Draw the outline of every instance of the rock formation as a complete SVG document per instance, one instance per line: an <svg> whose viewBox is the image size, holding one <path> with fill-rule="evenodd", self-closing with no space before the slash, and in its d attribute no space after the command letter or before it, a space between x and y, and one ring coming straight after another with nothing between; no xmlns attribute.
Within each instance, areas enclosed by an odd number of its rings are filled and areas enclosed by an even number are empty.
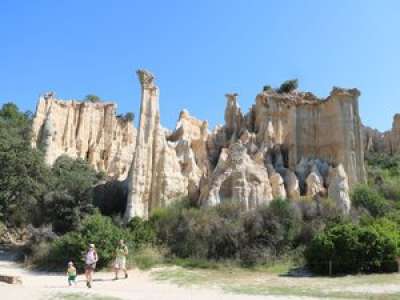
<svg viewBox="0 0 400 300"><path fill-rule="evenodd" d="M294 91L283 93L272 89L264 90L256 96L255 103L245 115L240 108L237 94L226 94L225 124L209 132L207 122L196 119L185 110L181 112L175 129L171 132L160 125L159 90L151 73L141 69L137 73L141 86L141 105L138 132L129 124L123 123L114 116L116 106L109 104L62 102L50 97L41 98L34 124L34 142L45 144L48 163L53 162L56 157L63 153L88 159L96 168L121 177L129 167L127 205L124 218L126 222L135 216L147 218L155 208L165 206L178 199L185 197L201 206L211 206L227 201L238 201L244 210L267 204L275 198L285 198L295 201L303 196L314 198L330 196L344 214L350 210L349 187L356 183L365 181L364 153L366 130L362 131L358 108L359 90L334 88L327 99L317 99L313 94ZM383 143L393 145L399 137L400 125L397 120L389 142ZM372 145L375 137L371 132Z"/></svg>
<svg viewBox="0 0 400 300"><path fill-rule="evenodd" d="M364 149L367 152L385 153L391 155L400 153L400 114L396 114L393 118L392 129L388 131L382 133L375 129L364 126L362 130L363 131Z"/></svg>
<svg viewBox="0 0 400 300"><path fill-rule="evenodd" d="M123 179L127 176L134 152L136 131L131 121L116 117L116 105L112 103L100 102L96 103L75 101L74 100L66 101L56 99L53 93L48 93L40 97L33 122L32 129L32 147L43 147L45 151L45 160L51 166L59 156L65 154L73 158L81 158L87 160L97 171L103 171L109 176L118 179Z"/></svg>
<svg viewBox="0 0 400 300"><path fill-rule="evenodd" d="M141 104L139 125L138 129L135 154L132 163L128 180L129 184L127 207L124 218L127 221L136 216L147 218L149 214L154 208L166 206L172 201L185 197L189 197L194 200L199 198L201 177L207 175L208 165L206 143L208 133L207 124L192 117L185 111L181 112L177 126L174 132L170 133L160 125L159 114L159 91L154 81L154 76L149 72L142 69L137 72L141 85Z"/></svg>

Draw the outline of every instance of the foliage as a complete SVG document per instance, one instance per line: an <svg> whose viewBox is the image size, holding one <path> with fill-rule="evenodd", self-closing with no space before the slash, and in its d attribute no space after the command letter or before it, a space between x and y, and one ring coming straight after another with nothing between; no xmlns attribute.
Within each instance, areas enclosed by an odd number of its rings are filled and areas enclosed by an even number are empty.
<svg viewBox="0 0 400 300"><path fill-rule="evenodd" d="M167 246L171 255L183 258L221 260L232 259L241 261L247 265L252 264L269 256L278 256L283 254L284 250L291 247L299 231L300 216L297 209L288 201L278 199L271 202L269 206L262 207L250 212L243 212L238 203L229 202L221 204L215 207L199 209L175 206L160 210L153 214L151 221L154 225L157 235L158 241Z"/></svg>
<svg viewBox="0 0 400 300"><path fill-rule="evenodd" d="M338 224L327 228L321 233L316 236L306 250L305 255L308 265L315 273L328 274L329 270L329 261L332 261L332 273L337 274L348 273L392 271L396 265L395 259L398 251L396 238L391 230L395 224L390 224L388 220L381 224L377 223L363 226L349 223Z"/></svg>
<svg viewBox="0 0 400 300"><path fill-rule="evenodd" d="M132 122L134 119L134 113L132 112L128 112L123 115L119 115L118 117L125 121L130 122Z"/></svg>
<svg viewBox="0 0 400 300"><path fill-rule="evenodd" d="M37 205L41 197L46 190L46 186L49 178L49 171L44 162L42 154L38 151L32 149L30 142L30 126L31 120L28 114L22 114L14 104L9 103L4 105L0 111L0 220L6 221L9 225L18 226L32 222L34 222L37 214ZM19 209L24 206L23 210Z"/></svg>
<svg viewBox="0 0 400 300"><path fill-rule="evenodd" d="M164 262L164 258L162 253L161 253L159 249L152 247L143 247L131 253L128 257L128 264L133 265L137 267L142 270L147 270L151 268Z"/></svg>
<svg viewBox="0 0 400 300"><path fill-rule="evenodd" d="M96 95L92 94L87 94L89 95L86 95L83 101L88 102L90 102L95 103L100 102L102 101L100 97Z"/></svg>
<svg viewBox="0 0 400 300"><path fill-rule="evenodd" d="M83 222L81 228L77 231L67 233L57 240L52 243L47 260L41 263L52 269L59 269L65 267L68 261L73 261L78 267L78 269L82 271L84 267L84 255L87 250L90 243L94 243L99 256L98 267L100 268L108 266L114 257L114 252L120 239L125 239L128 237L128 233L121 228L113 224L110 218L101 216L99 213L86 218Z"/></svg>
<svg viewBox="0 0 400 300"><path fill-rule="evenodd" d="M277 91L279 93L289 93L297 89L298 87L298 81L297 79L293 79L291 80L287 80L281 84L281 85Z"/></svg>
<svg viewBox="0 0 400 300"><path fill-rule="evenodd" d="M52 224L56 233L64 233L76 229L80 226L81 222L85 216L94 213L92 188L99 180L99 174L83 160L79 159L75 160L67 156L62 155L58 158L51 169L52 179L50 186L51 191L44 196L42 206L44 214L44 221Z"/></svg>
<svg viewBox="0 0 400 300"><path fill-rule="evenodd" d="M387 202L378 192L366 185L360 185L355 187L352 193L352 202L355 207L362 207L368 210L368 211L373 217L382 216L389 210L389 206Z"/></svg>
<svg viewBox="0 0 400 300"><path fill-rule="evenodd" d="M270 85L266 85L263 87L263 91L268 91L272 90L272 87Z"/></svg>

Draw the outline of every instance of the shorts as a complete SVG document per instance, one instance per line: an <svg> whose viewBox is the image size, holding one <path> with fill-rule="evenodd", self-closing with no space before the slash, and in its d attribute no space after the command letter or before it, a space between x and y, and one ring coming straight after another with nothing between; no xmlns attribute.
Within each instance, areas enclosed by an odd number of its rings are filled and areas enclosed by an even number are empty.
<svg viewBox="0 0 400 300"><path fill-rule="evenodd" d="M96 268L96 263L92 263L94 264L86 264L85 266L85 270L88 271L94 271Z"/></svg>
<svg viewBox="0 0 400 300"><path fill-rule="evenodd" d="M126 257L117 257L115 261L114 267L117 269L126 269Z"/></svg>
<svg viewBox="0 0 400 300"><path fill-rule="evenodd" d="M69 276L68 277L68 281L76 281L76 277L78 276L74 275L71 275Z"/></svg>

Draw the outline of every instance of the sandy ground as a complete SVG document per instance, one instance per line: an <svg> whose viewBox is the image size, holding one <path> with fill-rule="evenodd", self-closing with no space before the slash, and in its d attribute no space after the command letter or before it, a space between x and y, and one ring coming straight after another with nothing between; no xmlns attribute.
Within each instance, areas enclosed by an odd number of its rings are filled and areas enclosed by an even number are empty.
<svg viewBox="0 0 400 300"><path fill-rule="evenodd" d="M22 285L11 285L4 283L0 283L0 300L44 300L57 299L60 294L69 294L73 293L82 294L89 294L116 297L122 299L147 300L201 300L257 300L261 299L268 300L279 300L314 299L309 297L265 296L255 296L237 295L226 293L216 288L184 288L168 283L161 283L154 281L151 277L149 272L144 272L136 270L129 271L129 279L113 281L113 274L104 272L96 272L92 290L87 288L83 276L78 276L78 282L76 287L69 287L66 280L66 275L54 273L42 273L29 271L24 269L13 261L13 256L0 250L0 274L5 275L16 275L21 277L22 281Z"/></svg>

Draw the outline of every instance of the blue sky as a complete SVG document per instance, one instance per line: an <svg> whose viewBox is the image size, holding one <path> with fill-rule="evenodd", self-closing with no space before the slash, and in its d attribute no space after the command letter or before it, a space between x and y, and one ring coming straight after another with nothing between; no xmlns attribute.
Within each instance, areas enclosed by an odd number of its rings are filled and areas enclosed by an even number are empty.
<svg viewBox="0 0 400 300"><path fill-rule="evenodd" d="M211 126L223 122L225 102L224 93L237 91L241 107L246 111L262 87L267 84L277 86L286 79L299 78L301 89L311 91L320 96L327 96L332 86L355 87L361 89L360 108L363 123L384 130L390 128L393 114L400 111L400 1L336 0L313 1L309 0L276 1L260 0L188 0L142 1L63 0L43 1L0 0L0 104L12 100L25 110L35 110L38 94L51 89L62 99L81 98L90 93L118 102L119 112L133 111L138 114L140 92L135 70L139 68L147 68L155 74L161 91L160 99L162 125L173 128L180 110L185 107L198 118L209 120Z"/></svg>

